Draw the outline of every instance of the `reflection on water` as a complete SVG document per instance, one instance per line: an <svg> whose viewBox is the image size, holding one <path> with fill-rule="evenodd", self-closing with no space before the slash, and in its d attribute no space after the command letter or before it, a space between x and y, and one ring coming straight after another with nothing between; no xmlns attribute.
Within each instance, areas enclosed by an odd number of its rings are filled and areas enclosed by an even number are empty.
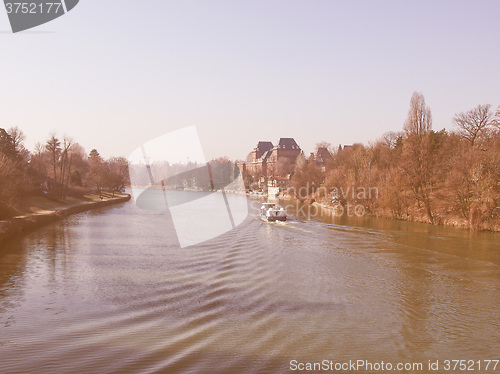
<svg viewBox="0 0 500 374"><path fill-rule="evenodd" d="M309 220L298 214L286 223L269 224L258 219L255 211L235 230L196 246L180 249L170 217L166 212L143 211L128 203L115 207L78 215L52 225L8 245L0 253L0 372L4 373L290 373L290 359L305 362L328 360L342 361L362 359L380 362L424 362L449 359L498 359L500 344L499 286L500 282L500 250L498 234L470 232L441 227L371 218L354 219L325 216Z"/></svg>

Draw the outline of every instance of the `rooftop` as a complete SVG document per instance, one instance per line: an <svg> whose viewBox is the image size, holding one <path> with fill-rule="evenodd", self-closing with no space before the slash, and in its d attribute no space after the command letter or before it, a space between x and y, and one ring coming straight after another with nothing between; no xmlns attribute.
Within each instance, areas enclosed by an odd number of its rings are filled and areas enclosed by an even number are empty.
<svg viewBox="0 0 500 374"><path fill-rule="evenodd" d="M269 150L273 148L273 146L272 142L268 141L259 141L256 148L255 147L255 151L260 151L264 152Z"/></svg>
<svg viewBox="0 0 500 374"><path fill-rule="evenodd" d="M296 142L293 138L280 138L278 145L274 148L283 149L296 149L300 150L300 148Z"/></svg>

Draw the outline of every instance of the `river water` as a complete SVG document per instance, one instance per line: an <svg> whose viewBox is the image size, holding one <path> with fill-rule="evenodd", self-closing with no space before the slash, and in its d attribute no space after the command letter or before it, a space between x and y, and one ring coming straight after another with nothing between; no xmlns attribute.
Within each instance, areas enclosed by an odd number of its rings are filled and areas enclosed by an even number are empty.
<svg viewBox="0 0 500 374"><path fill-rule="evenodd" d="M181 249L170 217L167 213L142 210L130 202L80 214L43 228L21 239L12 241L0 250L0 373L268 373L323 372L293 370L304 364L328 360L337 363L362 360L367 363L422 363L422 370L409 370L401 372L438 372L428 369L429 362L439 361L439 373L445 372L445 360L471 360L468 365L477 372L500 373L500 363L494 371L492 363L486 371L486 360L500 360L500 235L491 233L473 233L456 229L370 218L331 217L328 212L310 218L290 207L291 219L285 223L267 223L260 220L255 209L250 209L249 217L235 229L201 244ZM339 372L377 372L362 367ZM193 230L199 229L193 216Z"/></svg>

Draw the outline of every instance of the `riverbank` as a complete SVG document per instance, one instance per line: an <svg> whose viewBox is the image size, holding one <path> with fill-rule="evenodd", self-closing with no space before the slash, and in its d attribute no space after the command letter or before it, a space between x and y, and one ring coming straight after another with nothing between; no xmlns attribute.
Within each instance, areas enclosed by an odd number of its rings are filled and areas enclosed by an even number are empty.
<svg viewBox="0 0 500 374"><path fill-rule="evenodd" d="M382 212L378 214L361 209L360 210L361 215L365 215L370 217L383 218L393 220L410 222L423 223L440 226L448 226L467 230L480 231L500 232L500 225L489 225L485 226L480 224L481 223L472 224L463 218L452 215L441 216L436 218L435 222L431 223L425 215L425 214L413 212L403 217L396 218L389 214ZM339 206L334 206L323 203L314 202L310 205L342 215L342 213L348 213L344 211L345 207L337 209ZM354 216L357 212L351 211L349 213ZM356 208L356 205L350 204L352 209Z"/></svg>
<svg viewBox="0 0 500 374"><path fill-rule="evenodd" d="M0 246L12 238L20 235L24 235L46 224L62 219L71 215L97 208L103 207L122 202L130 201L131 196L128 194L117 194L115 193L113 197L111 194L104 194L101 200L98 195L86 195L82 198L78 199L73 199L56 203L42 199L37 200L35 206L31 206L29 210L23 215L19 215L9 219L0 221Z"/></svg>
<svg viewBox="0 0 500 374"><path fill-rule="evenodd" d="M369 209L364 205L351 202L346 206L327 204L323 202L318 202L311 198L306 199L302 201L293 196L285 195L278 198L284 201L300 202L304 204L308 204L316 209L322 209L338 216L346 215L353 216L364 216L378 218L382 218L397 221L411 222L428 224L436 226L445 226L474 231L493 232L500 232L500 223L498 219L485 222L481 217L481 213L473 209L472 223L455 214L448 212L443 213L445 209L441 209L435 217L435 221L431 223L426 214L413 207L409 208L407 214L396 217L391 212L385 211L379 207L372 207Z"/></svg>

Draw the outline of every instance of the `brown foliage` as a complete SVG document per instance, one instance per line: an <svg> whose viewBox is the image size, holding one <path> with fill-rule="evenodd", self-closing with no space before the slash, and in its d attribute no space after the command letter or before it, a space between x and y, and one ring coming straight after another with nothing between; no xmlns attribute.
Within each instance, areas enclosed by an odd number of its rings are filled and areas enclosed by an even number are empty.
<svg viewBox="0 0 500 374"><path fill-rule="evenodd" d="M407 121L404 126L404 133L386 133L380 140L369 146L357 144L351 147L340 148L326 164L326 186L328 191L338 188L361 187L377 187L378 195L360 202L350 194L332 197L339 204L362 203L370 214L395 218L436 223L442 222L477 229L500 230L500 128L495 130L495 122L491 121L492 126L486 127L474 138L474 142L462 134L448 133L444 130L436 132L431 129L431 114L421 94L415 93L412 99ZM305 165L297 165L292 183L297 189L311 179L307 174ZM500 110L497 114L497 121L500 121ZM479 106L486 109L490 106Z"/></svg>

